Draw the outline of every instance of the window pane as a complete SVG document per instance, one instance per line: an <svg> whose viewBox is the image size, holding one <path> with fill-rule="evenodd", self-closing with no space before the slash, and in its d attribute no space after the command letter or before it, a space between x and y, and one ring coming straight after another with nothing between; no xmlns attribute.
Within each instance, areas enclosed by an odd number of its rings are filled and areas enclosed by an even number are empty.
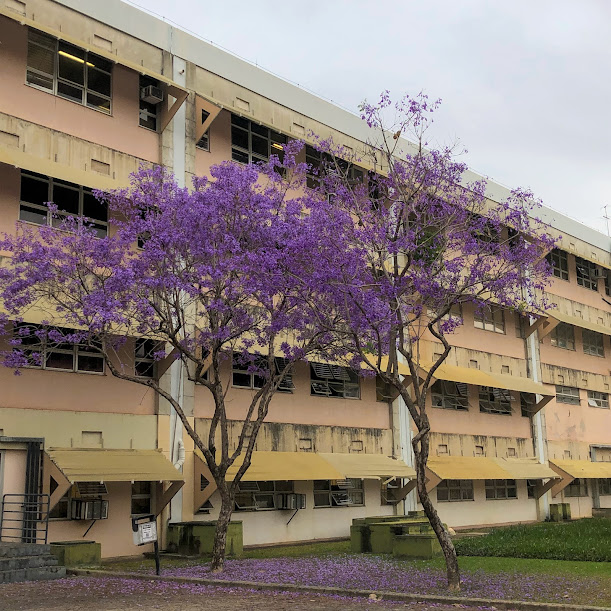
<svg viewBox="0 0 611 611"><path fill-rule="evenodd" d="M67 80L79 85L84 85L85 59L85 52L80 48L61 42L59 44L59 77Z"/></svg>
<svg viewBox="0 0 611 611"><path fill-rule="evenodd" d="M46 368L55 369L59 369L73 371L74 367L74 358L73 354L71 354L56 352L50 351L52 352L47 352L45 364Z"/></svg>
<svg viewBox="0 0 611 611"><path fill-rule="evenodd" d="M92 193L88 191L84 191L83 196L83 215L89 218L106 222L108 219L108 209L107 204L96 199Z"/></svg>
<svg viewBox="0 0 611 611"><path fill-rule="evenodd" d="M89 92L87 95L87 106L99 110L108 114L110 114L110 100Z"/></svg>
<svg viewBox="0 0 611 611"><path fill-rule="evenodd" d="M239 151L235 149L232 149L232 159L237 162L247 164L249 161L249 157L248 153L246 153Z"/></svg>
<svg viewBox="0 0 611 611"><path fill-rule="evenodd" d="M269 130L267 127L256 124L251 122L250 125L251 131L255 134L262 136L265 138L269 138Z"/></svg>
<svg viewBox="0 0 611 611"><path fill-rule="evenodd" d="M66 187L55 183L53 187L53 202L57 205L57 209L72 215L79 215L79 205L80 195L79 190Z"/></svg>
<svg viewBox="0 0 611 611"><path fill-rule="evenodd" d="M268 157L269 153L269 145L268 140L252 134L252 151L253 153L263 157Z"/></svg>
<svg viewBox="0 0 611 611"><path fill-rule="evenodd" d="M103 357L99 356L90 355L86 355L78 354L78 361L77 370L83 372L95 372L104 373L104 361Z"/></svg>
<svg viewBox="0 0 611 611"><path fill-rule="evenodd" d="M314 496L314 505L318 507L319 506L329 506L330 504L330 497L329 493L315 493Z"/></svg>
<svg viewBox="0 0 611 611"><path fill-rule="evenodd" d="M232 125L231 134L231 139L232 145L248 150L248 132L238 128Z"/></svg>
<svg viewBox="0 0 611 611"><path fill-rule="evenodd" d="M87 86L89 91L95 92L107 97L110 97L111 93L111 79L109 74L90 67L88 70L88 81Z"/></svg>
<svg viewBox="0 0 611 611"><path fill-rule="evenodd" d="M251 374L234 372L233 375L233 384L234 386L250 388L252 383Z"/></svg>
<svg viewBox="0 0 611 611"><path fill-rule="evenodd" d="M39 87L47 89L51 91L53 90L53 78L49 76L44 76L33 72L28 69L26 79L28 83Z"/></svg>
<svg viewBox="0 0 611 611"><path fill-rule="evenodd" d="M108 60L96 55L92 53L87 53L87 61L90 68L92 67L91 64L96 68L104 71L110 73L112 72L112 62Z"/></svg>
<svg viewBox="0 0 611 611"><path fill-rule="evenodd" d="M37 204L41 205L49 201L49 185L48 181L44 181L33 178L25 174L21 174L21 190L20 199L25 202Z"/></svg>
<svg viewBox="0 0 611 611"><path fill-rule="evenodd" d="M41 225L45 225L47 222L47 212L36 208L29 207L26 205L21 205L20 210L20 220L37 224Z"/></svg>
<svg viewBox="0 0 611 611"><path fill-rule="evenodd" d="M83 90L78 87L59 82L58 85L58 95L60 96L82 104L83 99Z"/></svg>
<svg viewBox="0 0 611 611"><path fill-rule="evenodd" d="M28 52L27 64L29 68L42 72L52 78L54 73L54 67L55 53L53 49L43 47L36 44L29 43Z"/></svg>
<svg viewBox="0 0 611 611"><path fill-rule="evenodd" d="M131 515L146 514L151 514L151 502L150 498L132 498L131 507Z"/></svg>

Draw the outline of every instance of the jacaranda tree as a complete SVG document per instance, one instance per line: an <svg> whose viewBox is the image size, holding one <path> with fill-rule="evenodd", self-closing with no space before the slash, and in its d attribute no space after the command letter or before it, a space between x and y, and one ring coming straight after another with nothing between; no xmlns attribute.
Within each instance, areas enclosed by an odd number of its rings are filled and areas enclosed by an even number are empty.
<svg viewBox="0 0 611 611"><path fill-rule="evenodd" d="M370 143L370 156L359 159L327 140L317 143L324 163L319 166L320 199L329 198L334 206L323 209L324 218L317 217L317 210L308 218L326 243L319 253L320 266L331 273L327 281L327 305L312 324L334 336L336 355L356 367L365 367L374 373L405 402L417 431L412 441L419 498L444 552L450 589L460 588L460 578L455 549L427 493L425 471L429 454L430 426L426 400L437 370L451 352L451 334L462 322L454 307L469 303L477 310L496 307L526 315L546 307L543 293L550 271L544 256L554 244L535 217L537 205L530 192L514 190L504 202L493 202L486 197L486 181L467 182L467 167L457 160L453 148L438 150L427 148L424 136L437 103L431 105L425 96L407 97L394 105L386 92L377 105L363 104L362 117L377 136ZM355 164L366 162L378 170L370 173L369 182L356 181L347 160ZM384 118L393 113L396 121L388 126ZM407 147L404 138L413 143Z"/></svg>
<svg viewBox="0 0 611 611"><path fill-rule="evenodd" d="M3 236L0 247L8 256L0 269L0 296L5 334L10 338L3 364L17 369L41 364L42 346L77 343L103 358L113 376L149 387L170 404L206 461L221 497L212 562L212 570L223 570L226 536L239 480L250 466L253 449L274 392L290 372L293 363L314 351L324 353L325 338L312 326L312 308L317 308L324 287L312 277L322 269L312 267L320 251L318 233L301 212L319 205L316 200L288 194L303 192L304 168L295 163L294 153L301 145L288 144L283 163L274 157L265 167L243 166L230 162L211 168L211 179L195 179L193 189L179 188L171 175L160 168L141 170L133 176L131 188L98 196L109 204L113 231L101 240L84 219L62 216L60 201L53 206L62 230L18 224L16 234ZM202 438L192 426L179 399L158 377L145 377L133 367L134 340L158 363L159 373L175 360L180 360L189 379L208 390L213 409L209 430ZM230 447L230 429L225 398L229 386L232 358L258 377L245 413L236 447ZM239 467L233 480L226 480L227 471L234 463ZM44 325L26 324L33 310Z"/></svg>

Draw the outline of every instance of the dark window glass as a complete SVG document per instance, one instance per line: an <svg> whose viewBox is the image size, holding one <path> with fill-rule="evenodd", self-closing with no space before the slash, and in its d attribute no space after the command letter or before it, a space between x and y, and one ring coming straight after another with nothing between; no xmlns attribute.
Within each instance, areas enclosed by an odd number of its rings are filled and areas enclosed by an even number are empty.
<svg viewBox="0 0 611 611"><path fill-rule="evenodd" d="M21 192L20 199L25 202L37 204L41 205L49 201L49 185L48 180L42 181L31 177L23 173L21 175Z"/></svg>
<svg viewBox="0 0 611 611"><path fill-rule="evenodd" d="M79 203L80 195L79 190L66 187L62 185L55 183L53 189L53 201L61 211L73 215L79 215Z"/></svg>

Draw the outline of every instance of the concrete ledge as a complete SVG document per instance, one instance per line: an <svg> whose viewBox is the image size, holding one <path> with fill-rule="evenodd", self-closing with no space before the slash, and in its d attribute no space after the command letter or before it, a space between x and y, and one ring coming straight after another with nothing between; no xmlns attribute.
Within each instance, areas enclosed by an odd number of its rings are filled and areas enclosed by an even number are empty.
<svg viewBox="0 0 611 611"><path fill-rule="evenodd" d="M398 592L334 588L330 587L236 581L182 577L159 576L146 574L130 573L91 569L70 569L66 572L72 575L114 577L124 579L196 584L219 587L238 587L256 590L313 593L327 595L351 596L357 598L368 598L374 593L379 600L432 603L469 607L490 607L498 610L513 611L611 611L608 607L587 606L558 603L542 603L522 601L435 595L399 593Z"/></svg>

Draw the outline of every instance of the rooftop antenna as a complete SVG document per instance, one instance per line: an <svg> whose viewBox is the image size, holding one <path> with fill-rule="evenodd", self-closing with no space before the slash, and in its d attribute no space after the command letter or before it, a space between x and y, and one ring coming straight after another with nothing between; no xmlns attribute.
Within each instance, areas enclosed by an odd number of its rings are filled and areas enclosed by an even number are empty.
<svg viewBox="0 0 611 611"><path fill-rule="evenodd" d="M603 217L606 221L606 223L607 235L611 237L610 228L609 222L611 217L609 215L608 211L609 205L604 205L606 206L603 206L604 213Z"/></svg>

